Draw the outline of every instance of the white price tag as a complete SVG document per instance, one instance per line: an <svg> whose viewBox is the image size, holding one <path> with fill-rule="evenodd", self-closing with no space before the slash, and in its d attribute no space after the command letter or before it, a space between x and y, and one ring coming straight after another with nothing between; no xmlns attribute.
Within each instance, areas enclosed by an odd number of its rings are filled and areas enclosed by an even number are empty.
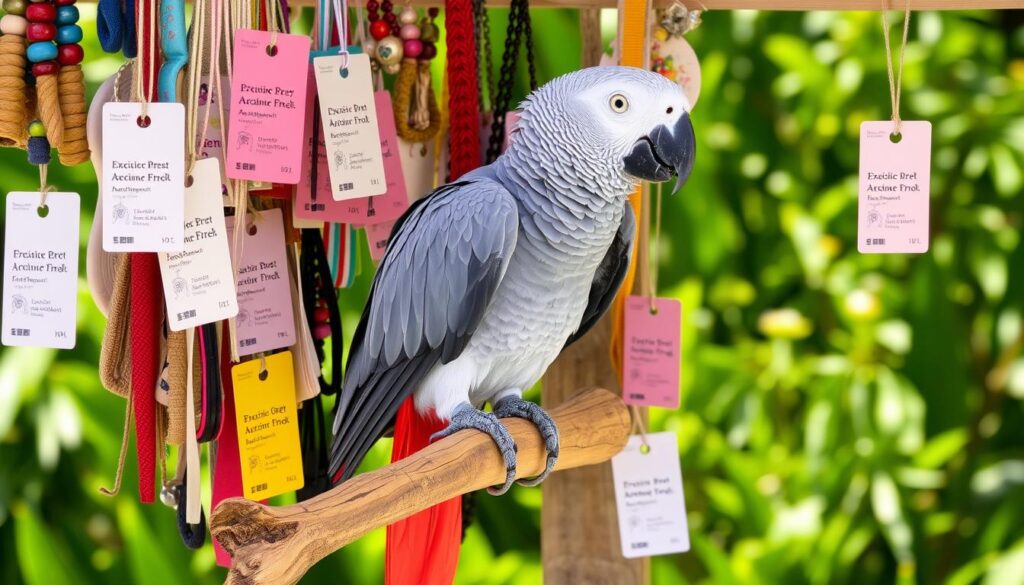
<svg viewBox="0 0 1024 585"><path fill-rule="evenodd" d="M640 436L631 436L625 448L612 459L612 465L622 551L625 558L635 558L686 552L690 546L676 433L664 432L645 435L649 449L644 449Z"/></svg>
<svg viewBox="0 0 1024 585"><path fill-rule="evenodd" d="M110 102L103 105L103 156L102 183L103 205L103 250L110 252L144 252L181 251L184 247L184 106L176 103L148 103L146 119L142 117L142 103Z"/></svg>
<svg viewBox="0 0 1024 585"><path fill-rule="evenodd" d="M162 253L158 255L168 315L168 327L174 332L233 317L238 313L237 299L222 203L220 164L216 158L197 160L192 171L192 185L185 190L185 219L184 250L180 252Z"/></svg>
<svg viewBox="0 0 1024 585"><path fill-rule="evenodd" d="M3 322L2 341L4 345L70 349L75 346L80 199L77 193L54 192L46 194L45 207L40 208L40 194L36 192L11 192L6 199L3 288Z"/></svg>

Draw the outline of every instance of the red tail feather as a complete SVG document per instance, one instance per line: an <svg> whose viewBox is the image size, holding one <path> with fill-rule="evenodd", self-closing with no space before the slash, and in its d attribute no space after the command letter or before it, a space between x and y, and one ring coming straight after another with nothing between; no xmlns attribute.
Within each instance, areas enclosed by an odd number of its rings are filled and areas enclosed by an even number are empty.
<svg viewBox="0 0 1024 585"><path fill-rule="evenodd" d="M456 571L461 540L462 509L460 497L456 497L392 524L387 529L386 564L386 585L452 585ZM430 435L445 428L447 423L432 416L425 417L417 413L411 396L403 404L396 417L392 462L405 458L428 445Z"/></svg>

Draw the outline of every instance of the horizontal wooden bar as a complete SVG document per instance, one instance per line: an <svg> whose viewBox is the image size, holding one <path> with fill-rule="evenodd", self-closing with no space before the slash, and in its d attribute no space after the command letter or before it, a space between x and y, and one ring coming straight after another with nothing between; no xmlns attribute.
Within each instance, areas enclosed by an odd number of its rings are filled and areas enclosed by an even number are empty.
<svg viewBox="0 0 1024 585"><path fill-rule="evenodd" d="M828 11L879 10L882 0L699 0L681 0L690 9L699 9L701 2L707 10L739 10L802 11L823 10ZM1024 0L910 0L912 10L967 10L990 9L1024 9ZM617 8L617 0L530 0L530 7L535 8ZM418 6L443 6L443 0L412 0L411 4ZM509 5L509 0L486 0L487 7L505 7ZM310 6L315 4L317 0L290 0L288 4L296 6ZM891 9L902 9L904 5L902 0L888 0ZM668 7L675 0L653 0L656 6Z"/></svg>

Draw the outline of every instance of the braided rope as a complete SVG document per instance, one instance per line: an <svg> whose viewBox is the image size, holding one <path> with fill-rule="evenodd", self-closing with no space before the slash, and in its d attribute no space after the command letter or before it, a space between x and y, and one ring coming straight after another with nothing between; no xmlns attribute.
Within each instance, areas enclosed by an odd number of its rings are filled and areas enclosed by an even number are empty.
<svg viewBox="0 0 1024 585"><path fill-rule="evenodd" d="M59 159L62 164L68 166L76 165L90 160L90 154L87 137L87 108L85 94L84 76L80 65L62 66L57 76L59 91L59 101L64 123L64 134L63 141L58 148Z"/></svg>
<svg viewBox="0 0 1024 585"><path fill-rule="evenodd" d="M479 133L479 107L477 86L478 80L477 57L471 0L447 0L445 5L449 87L450 143L450 178L455 181L462 175L480 166L481 159Z"/></svg>
<svg viewBox="0 0 1024 585"><path fill-rule="evenodd" d="M429 62L421 62L411 59L404 59L395 86L395 98L392 103L398 136L407 141L419 143L426 142L436 135L441 126L441 117L431 85L430 68ZM410 117L410 109L414 110Z"/></svg>
<svg viewBox="0 0 1024 585"><path fill-rule="evenodd" d="M28 116L25 109L26 97L26 88L25 77L27 62L25 55L26 48L24 38L13 35L1 35L0 40L0 146L12 146L25 149L28 136L27 132Z"/></svg>
<svg viewBox="0 0 1024 585"><path fill-rule="evenodd" d="M58 80L56 75L44 75L36 78L37 110L38 117L45 126L47 137L52 147L62 148L64 133L64 123L60 105Z"/></svg>

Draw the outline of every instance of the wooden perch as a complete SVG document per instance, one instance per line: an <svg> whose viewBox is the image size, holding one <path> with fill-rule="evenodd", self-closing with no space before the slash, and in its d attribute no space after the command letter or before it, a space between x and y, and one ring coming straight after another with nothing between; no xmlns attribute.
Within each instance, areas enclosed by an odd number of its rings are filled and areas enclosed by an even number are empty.
<svg viewBox="0 0 1024 585"><path fill-rule="evenodd" d="M369 532L453 497L504 482L505 466L492 438L477 430L460 431L401 461L375 471L359 475L329 491L302 503L276 508L241 498L227 499L217 506L211 517L211 533L232 556L232 566L226 582L233 585L294 584L319 560ZM630 431L630 416L620 397L602 388L583 391L550 412L560 430L560 455L556 471L605 462L624 448ZM532 477L544 470L546 455L542 440L533 423L514 418L502 420L518 445L517 477Z"/></svg>

